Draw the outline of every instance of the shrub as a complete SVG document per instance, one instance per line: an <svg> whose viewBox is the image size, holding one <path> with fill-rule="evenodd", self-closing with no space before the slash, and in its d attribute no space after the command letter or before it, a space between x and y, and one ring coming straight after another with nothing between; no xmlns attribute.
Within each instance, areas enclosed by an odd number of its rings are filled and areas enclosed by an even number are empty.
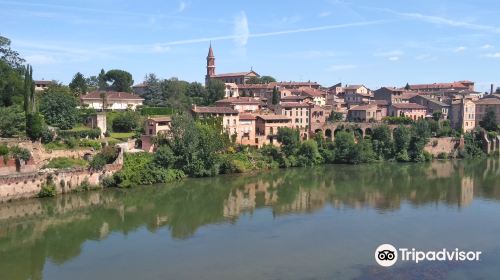
<svg viewBox="0 0 500 280"><path fill-rule="evenodd" d="M99 154L98 154L90 161L89 166L91 170L102 170L106 164L106 159L102 156Z"/></svg>
<svg viewBox="0 0 500 280"><path fill-rule="evenodd" d="M42 130L41 137L41 141L44 145L45 144L52 142L54 140L54 136L55 136L53 132L47 127L46 127Z"/></svg>
<svg viewBox="0 0 500 280"><path fill-rule="evenodd" d="M102 147L101 142L97 140L84 139L80 139L79 143L78 141L78 146L83 147L89 147L94 149L95 150L100 150Z"/></svg>
<svg viewBox="0 0 500 280"><path fill-rule="evenodd" d="M24 148L18 147L19 146L15 146L10 149L10 151L11 155L16 159L26 161L30 160L31 156L31 155L30 151Z"/></svg>
<svg viewBox="0 0 500 280"><path fill-rule="evenodd" d="M50 182L49 182L42 185L41 189L38 194L38 197L42 198L43 197L54 197L56 194L56 187L54 183Z"/></svg>
<svg viewBox="0 0 500 280"><path fill-rule="evenodd" d="M138 126L139 119L136 113L134 112L125 112L121 114L120 114L113 119L112 124L112 128L114 132L130 132L137 128Z"/></svg>
<svg viewBox="0 0 500 280"><path fill-rule="evenodd" d="M439 159L447 159L449 157L448 153L444 152L442 152L438 154L437 157Z"/></svg>
<svg viewBox="0 0 500 280"><path fill-rule="evenodd" d="M145 116L156 115L171 115L175 112L174 111L172 108L162 107L142 107L140 110L141 115Z"/></svg>
<svg viewBox="0 0 500 280"><path fill-rule="evenodd" d="M88 129L68 130L59 130L57 133L58 137L65 139L69 138L84 139L82 138L96 139L100 138L101 134L101 132L99 128L95 128L93 129Z"/></svg>

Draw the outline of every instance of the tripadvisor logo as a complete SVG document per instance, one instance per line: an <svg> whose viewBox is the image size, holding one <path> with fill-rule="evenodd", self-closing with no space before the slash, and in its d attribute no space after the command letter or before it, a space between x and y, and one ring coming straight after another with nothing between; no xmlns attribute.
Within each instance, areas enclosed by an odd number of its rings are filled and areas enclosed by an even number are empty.
<svg viewBox="0 0 500 280"><path fill-rule="evenodd" d="M481 251L464 251L457 248L453 250L444 249L437 251L421 251L414 248L410 249L406 248L402 248L396 249L392 244L381 244L375 251L375 260L380 266L389 267L395 264L398 260L406 262L413 262L417 264L422 261L456 261L460 262L467 261L479 261L482 253Z"/></svg>

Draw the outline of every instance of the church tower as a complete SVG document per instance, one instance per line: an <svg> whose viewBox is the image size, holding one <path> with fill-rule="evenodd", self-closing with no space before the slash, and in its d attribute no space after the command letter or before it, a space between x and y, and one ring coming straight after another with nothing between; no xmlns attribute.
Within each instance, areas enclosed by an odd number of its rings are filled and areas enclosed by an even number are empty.
<svg viewBox="0 0 500 280"><path fill-rule="evenodd" d="M207 59L207 71L205 79L205 85L207 85L211 77L215 75L215 59L212 47L210 42L210 45L208 55L206 59Z"/></svg>

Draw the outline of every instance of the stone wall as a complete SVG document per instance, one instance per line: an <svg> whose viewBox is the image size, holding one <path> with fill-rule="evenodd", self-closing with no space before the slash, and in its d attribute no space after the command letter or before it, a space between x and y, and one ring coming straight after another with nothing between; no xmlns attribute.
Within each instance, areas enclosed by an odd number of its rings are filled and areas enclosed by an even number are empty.
<svg viewBox="0 0 500 280"><path fill-rule="evenodd" d="M0 202L3 202L18 199L36 197L44 184L51 180L55 184L57 193L65 193L74 191L79 188L82 182L86 181L91 185L99 186L101 183L104 177L113 175L116 172L121 169L122 165L120 164L110 164L105 167L103 171L96 172L85 169L57 170L46 170L30 173L22 173L5 176L0 177Z"/></svg>
<svg viewBox="0 0 500 280"><path fill-rule="evenodd" d="M441 153L445 153L449 155L450 156L456 157L458 155L458 151L461 145L462 145L460 139L459 139L452 137L445 137L441 138L430 138L429 142L427 144L423 149L436 157Z"/></svg>

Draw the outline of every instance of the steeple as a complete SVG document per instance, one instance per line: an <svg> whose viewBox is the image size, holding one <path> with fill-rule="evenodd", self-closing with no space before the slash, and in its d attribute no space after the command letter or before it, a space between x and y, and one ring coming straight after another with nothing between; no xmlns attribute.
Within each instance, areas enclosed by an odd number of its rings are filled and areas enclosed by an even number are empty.
<svg viewBox="0 0 500 280"><path fill-rule="evenodd" d="M210 41L208 56L206 57L209 58L214 57L212 46Z"/></svg>
<svg viewBox="0 0 500 280"><path fill-rule="evenodd" d="M207 58L206 75L205 80L205 84L207 84L211 77L215 75L215 58L212 47L211 42L210 43L208 54L206 60Z"/></svg>

